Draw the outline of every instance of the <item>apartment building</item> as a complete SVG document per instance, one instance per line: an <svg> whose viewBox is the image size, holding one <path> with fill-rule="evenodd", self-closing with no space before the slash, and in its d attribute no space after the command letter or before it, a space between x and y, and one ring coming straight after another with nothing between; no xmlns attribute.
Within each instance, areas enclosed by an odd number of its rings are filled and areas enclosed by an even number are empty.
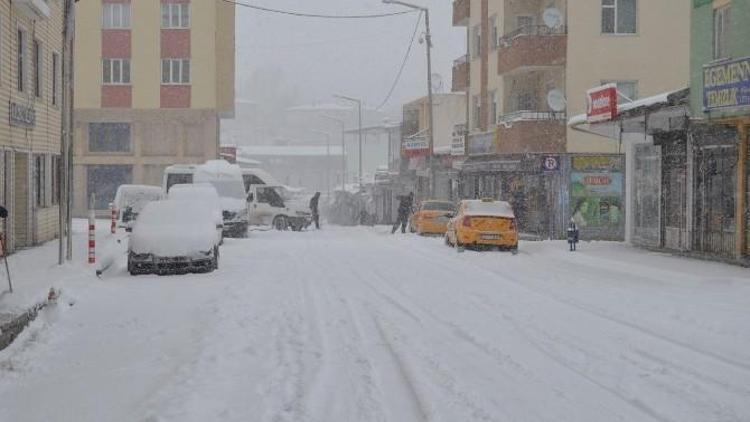
<svg viewBox="0 0 750 422"><path fill-rule="evenodd" d="M59 233L58 217L60 198L59 180L61 144L61 93L63 2L52 0L15 0L0 2L0 112L4 116L0 121L0 201L9 211L9 218L2 222L1 228L10 250L31 246L56 238Z"/></svg>
<svg viewBox="0 0 750 422"><path fill-rule="evenodd" d="M586 113L587 105L586 94L587 90L609 83L616 83L620 94L617 102L621 104L667 92L678 91L689 86L690 14L691 2L682 0L650 1L626 0L579 0L569 2L568 51L566 79L568 116ZM623 145L619 140L589 134L569 128L567 134L567 151L577 153L615 153L624 152Z"/></svg>
<svg viewBox="0 0 750 422"><path fill-rule="evenodd" d="M93 195L96 210L106 210L119 185L128 183L160 185L164 168L173 164L199 163L219 157L220 118L232 118L234 107L234 4L219 0L93 0L77 2L75 95L74 214L84 214Z"/></svg>

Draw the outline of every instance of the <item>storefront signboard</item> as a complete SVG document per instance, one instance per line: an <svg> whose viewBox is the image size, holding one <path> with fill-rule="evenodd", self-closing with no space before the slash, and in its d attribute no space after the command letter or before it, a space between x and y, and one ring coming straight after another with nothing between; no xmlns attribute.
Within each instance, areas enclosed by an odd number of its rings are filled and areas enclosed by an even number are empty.
<svg viewBox="0 0 750 422"><path fill-rule="evenodd" d="M616 84L608 84L588 90L587 93L587 122L596 122L612 120L617 117L618 97Z"/></svg>
<svg viewBox="0 0 750 422"><path fill-rule="evenodd" d="M423 136L417 137L405 138L403 142L403 146L405 155L409 157L413 157L429 155L429 144L427 138Z"/></svg>
<svg viewBox="0 0 750 422"><path fill-rule="evenodd" d="M597 228L611 230L616 230L624 224L624 211L623 194L624 176L622 170L622 158L615 156L581 156L572 158L571 167L572 167L570 188L571 200L571 215L581 228Z"/></svg>
<svg viewBox="0 0 750 422"><path fill-rule="evenodd" d="M35 111L32 107L30 107L10 101L9 106L9 114L10 124L14 126L27 128L31 128L35 127L36 118Z"/></svg>
<svg viewBox="0 0 750 422"><path fill-rule="evenodd" d="M715 64L705 65L703 69L703 92L704 102L703 107L705 112L720 109L743 107L750 107L750 57L745 57L740 59L722 62Z"/></svg>

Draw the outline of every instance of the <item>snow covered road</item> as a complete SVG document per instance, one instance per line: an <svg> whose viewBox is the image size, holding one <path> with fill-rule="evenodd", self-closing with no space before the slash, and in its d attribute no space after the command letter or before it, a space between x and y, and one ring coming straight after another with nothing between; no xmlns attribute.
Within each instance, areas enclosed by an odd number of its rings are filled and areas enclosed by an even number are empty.
<svg viewBox="0 0 750 422"><path fill-rule="evenodd" d="M64 302L46 310L12 346L0 353L0 421L635 421L750 421L750 270L650 253L611 243L584 243L574 255L560 242L525 242L518 256L494 252L455 252L439 239L389 235L387 228L327 228L323 231L297 233L253 232L247 240L228 240L222 251L221 269L213 274L176 277L128 277L123 263L103 280L81 279L64 286Z"/></svg>

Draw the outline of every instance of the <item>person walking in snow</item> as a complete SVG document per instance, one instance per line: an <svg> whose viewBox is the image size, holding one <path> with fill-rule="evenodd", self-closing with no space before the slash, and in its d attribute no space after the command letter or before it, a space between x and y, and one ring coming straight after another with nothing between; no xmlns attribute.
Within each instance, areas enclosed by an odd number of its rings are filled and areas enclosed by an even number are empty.
<svg viewBox="0 0 750 422"><path fill-rule="evenodd" d="M413 199L414 195L413 192L408 195L404 195L399 197L400 201L398 209L398 215L397 220L392 229L392 235L397 231L399 226L401 226L401 232L404 233L406 232L406 227L408 223L409 217L413 210Z"/></svg>
<svg viewBox="0 0 750 422"><path fill-rule="evenodd" d="M320 192L316 192L310 201L309 205L312 215L312 219L315 224L316 229L320 229L319 214L319 199L321 194Z"/></svg>
<svg viewBox="0 0 750 422"><path fill-rule="evenodd" d="M569 251L576 251L576 246L579 241L579 230L573 218L571 218L570 222L567 229L567 238L569 246Z"/></svg>

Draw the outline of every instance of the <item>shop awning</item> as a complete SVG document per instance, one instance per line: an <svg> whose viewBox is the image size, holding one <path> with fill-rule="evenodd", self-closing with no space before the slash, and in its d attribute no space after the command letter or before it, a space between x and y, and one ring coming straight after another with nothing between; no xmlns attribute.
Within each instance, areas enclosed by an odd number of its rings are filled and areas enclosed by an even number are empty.
<svg viewBox="0 0 750 422"><path fill-rule="evenodd" d="M651 134L685 129L690 115L690 111L688 102L689 88L680 90L668 92L627 103L618 105L618 117L613 120L590 123L585 113L574 116L569 119L568 124L572 129L618 140L621 134Z"/></svg>

